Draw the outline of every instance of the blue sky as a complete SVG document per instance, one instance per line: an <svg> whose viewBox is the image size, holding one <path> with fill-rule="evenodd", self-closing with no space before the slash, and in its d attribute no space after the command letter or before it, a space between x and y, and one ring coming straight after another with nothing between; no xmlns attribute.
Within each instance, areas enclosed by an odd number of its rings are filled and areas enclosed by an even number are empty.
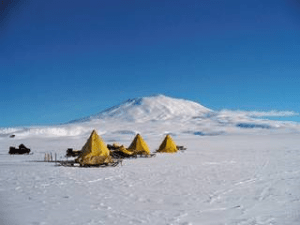
<svg viewBox="0 0 300 225"><path fill-rule="evenodd" d="M0 127L57 124L94 114L128 99L160 93L173 97L177 97L197 101L207 107L217 110L221 109L267 111L272 110L284 110L300 112L300 37L300 3L295 0L259 0L215 0L207 1L185 0L138 0L134 1L114 0L107 1L91 0L80 1L74 0L59 0L46 1L34 0L20 1L4 0L0 6ZM297 116L293 120L300 121Z"/></svg>

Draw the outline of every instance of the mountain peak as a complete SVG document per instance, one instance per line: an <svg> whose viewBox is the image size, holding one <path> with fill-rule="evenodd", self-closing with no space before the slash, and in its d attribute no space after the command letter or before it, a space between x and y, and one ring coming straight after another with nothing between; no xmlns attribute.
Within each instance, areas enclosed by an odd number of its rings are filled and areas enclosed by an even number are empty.
<svg viewBox="0 0 300 225"><path fill-rule="evenodd" d="M210 112L211 110L195 102L187 100L169 97L161 94L157 94L146 97L141 97L127 100L119 105L110 108L99 113L95 115L74 121L70 122L82 122L94 120L99 119L116 119L126 121L137 122L156 121L161 120L180 119L184 119L191 118L197 116L201 116Z"/></svg>

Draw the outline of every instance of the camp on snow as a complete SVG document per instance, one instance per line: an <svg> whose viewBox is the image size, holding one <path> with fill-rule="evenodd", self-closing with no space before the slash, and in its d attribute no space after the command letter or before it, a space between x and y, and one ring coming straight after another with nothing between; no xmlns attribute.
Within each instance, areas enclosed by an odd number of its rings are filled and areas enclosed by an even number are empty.
<svg viewBox="0 0 300 225"><path fill-rule="evenodd" d="M90 136L80 151L74 151L79 156L73 161L61 162L61 165L68 166L74 166L74 164L78 164L81 166L113 166L117 165L120 161L116 161L113 159L120 159L140 156L141 157L152 157L156 154L151 154L150 150L147 144L140 134L137 134L132 142L127 149L124 145L120 145L115 143L112 145L106 145L105 143L95 130L93 130ZM173 140L170 135L167 135L156 152L159 153L175 153L178 151L178 147ZM73 149L68 149L66 153L73 153Z"/></svg>

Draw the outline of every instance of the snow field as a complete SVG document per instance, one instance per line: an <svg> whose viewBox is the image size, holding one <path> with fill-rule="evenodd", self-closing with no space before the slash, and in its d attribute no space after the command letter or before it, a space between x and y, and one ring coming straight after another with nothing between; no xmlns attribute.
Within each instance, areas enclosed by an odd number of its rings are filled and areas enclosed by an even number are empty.
<svg viewBox="0 0 300 225"><path fill-rule="evenodd" d="M27 224L31 225L72 224L76 225L83 224L192 224L215 225L219 224L248 225L253 224L264 225L277 224L298 225L300 220L300 169L299 165L300 155L300 143L299 134L279 134L251 135L242 135L201 136L185 135L172 137L177 144L185 146L189 149L185 153L171 154L159 154L154 158L143 158L124 160L123 165L113 168L79 168L57 167L52 163L32 162L31 160L42 160L45 152L56 152L61 158L68 147L81 148L88 137L52 137L44 138L32 136L25 139L14 139L2 138L0 144L0 191L1 205L0 212L1 224ZM7 154L8 146L21 141L31 148L34 154L27 156L11 156ZM145 139L152 151L158 147L164 136L154 135L146 135ZM131 142L133 134L115 136L116 141L126 145ZM108 135L103 139L108 143L112 136Z"/></svg>

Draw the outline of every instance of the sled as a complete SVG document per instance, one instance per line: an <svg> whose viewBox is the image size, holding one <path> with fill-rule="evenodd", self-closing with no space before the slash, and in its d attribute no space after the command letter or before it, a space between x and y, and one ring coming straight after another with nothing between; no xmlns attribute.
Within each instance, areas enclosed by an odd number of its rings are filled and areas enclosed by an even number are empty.
<svg viewBox="0 0 300 225"><path fill-rule="evenodd" d="M149 158L154 157L157 155L155 154L139 154L135 153L127 154L127 153L123 151L115 150L116 151L111 151L110 154L112 157L112 158L117 159L134 158Z"/></svg>
<svg viewBox="0 0 300 225"><path fill-rule="evenodd" d="M59 161L55 162L58 164L56 164L57 166L72 167L115 167L120 164L122 165L122 161L120 158L119 160L113 161L113 162L97 164L81 164L77 162L74 161L76 160L70 161Z"/></svg>
<svg viewBox="0 0 300 225"><path fill-rule="evenodd" d="M183 146L176 146L177 148L177 150L182 151L184 151L188 149Z"/></svg>
<svg viewBox="0 0 300 225"><path fill-rule="evenodd" d="M151 158L156 156L156 154L154 153L150 154L147 154L149 155L143 154L137 155L137 157L144 158Z"/></svg>

